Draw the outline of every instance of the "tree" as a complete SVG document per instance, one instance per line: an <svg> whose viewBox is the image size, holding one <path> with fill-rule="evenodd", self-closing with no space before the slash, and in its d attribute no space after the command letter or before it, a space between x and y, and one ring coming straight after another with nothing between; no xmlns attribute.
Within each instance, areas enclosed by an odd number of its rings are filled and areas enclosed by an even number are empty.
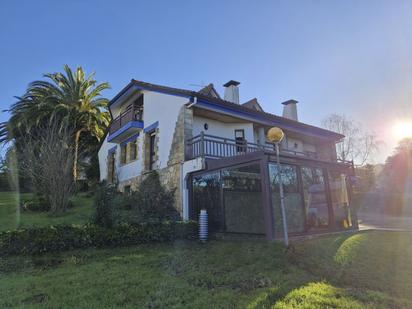
<svg viewBox="0 0 412 309"><path fill-rule="evenodd" d="M359 176L359 182L356 187L362 192L368 192L375 189L376 185L376 179L375 166L371 164L367 164L359 168L358 166L356 169L356 174L358 178Z"/></svg>
<svg viewBox="0 0 412 309"><path fill-rule="evenodd" d="M74 155L72 171L73 179L77 181L78 175L78 168L79 152L81 148L80 144L82 137L93 137L99 141L103 136L106 129L110 121L110 116L107 111L108 99L102 97L101 92L109 87L108 83L97 84L96 80L94 80L94 73L86 76L82 68L78 66L74 72L66 64L64 67L64 73L45 74L46 81L35 81L30 84L25 94L21 97L17 97L18 101L11 106L10 111L12 115L10 119L5 123L0 124L0 142L15 141L17 149L21 148L19 142L26 133L34 134L36 127L44 125L48 121L55 119L62 123L68 123L72 127L74 148L73 149Z"/></svg>
<svg viewBox="0 0 412 309"><path fill-rule="evenodd" d="M412 138L405 138L399 142L393 154L387 158L384 168L383 172L384 178L385 188L393 192L402 193L411 191L412 180Z"/></svg>
<svg viewBox="0 0 412 309"><path fill-rule="evenodd" d="M169 190L161 184L159 174L155 171L153 171L146 175L139 185L137 190L133 192L131 197L135 212L137 213L137 217L143 222L170 220L179 220L179 215L174 207L174 190Z"/></svg>
<svg viewBox="0 0 412 309"><path fill-rule="evenodd" d="M8 180L9 168L7 164L7 160L0 155L0 191L7 191L11 189L11 188L10 184Z"/></svg>
<svg viewBox="0 0 412 309"><path fill-rule="evenodd" d="M19 166L23 170L25 174L30 176L38 194L45 198L50 205L52 212L61 212L66 210L69 203L69 199L74 188L73 178L71 176L74 156L72 138L73 134L73 127L66 121L62 123L54 118L54 120L38 127L35 133L28 133L21 138L25 146L20 150L21 157L18 162Z"/></svg>
<svg viewBox="0 0 412 309"><path fill-rule="evenodd" d="M361 166L368 162L373 155L378 151L382 143L382 142L378 140L375 134L363 130L362 126L344 115L332 114L322 121L322 126L329 130L339 133L346 137L336 145L338 158L341 160L353 160L357 166Z"/></svg>

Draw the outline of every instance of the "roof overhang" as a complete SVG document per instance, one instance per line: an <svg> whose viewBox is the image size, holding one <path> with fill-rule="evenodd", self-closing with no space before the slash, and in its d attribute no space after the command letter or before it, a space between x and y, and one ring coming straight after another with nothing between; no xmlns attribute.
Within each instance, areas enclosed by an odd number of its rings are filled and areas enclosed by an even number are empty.
<svg viewBox="0 0 412 309"><path fill-rule="evenodd" d="M282 129L301 134L332 141L337 141L344 137L339 134L325 130L315 127L307 125L302 126L302 123L297 122L293 122L288 123L279 119L268 119L268 117L244 110L236 109L225 106L200 98L199 97L195 107L207 110L212 111L245 120L265 126L271 127L276 126L281 127Z"/></svg>
<svg viewBox="0 0 412 309"><path fill-rule="evenodd" d="M129 98L137 91L145 90L188 98L188 105L190 105L228 115L256 123L265 126L279 126L286 130L322 139L326 141L332 141L337 142L343 139L343 135L321 128L309 125L264 112L256 111L238 104L225 101L221 99L205 96L200 93L193 91L157 85L134 80L130 80L132 81L118 93L109 103L109 109L117 105L122 103ZM193 100L196 96L197 100Z"/></svg>

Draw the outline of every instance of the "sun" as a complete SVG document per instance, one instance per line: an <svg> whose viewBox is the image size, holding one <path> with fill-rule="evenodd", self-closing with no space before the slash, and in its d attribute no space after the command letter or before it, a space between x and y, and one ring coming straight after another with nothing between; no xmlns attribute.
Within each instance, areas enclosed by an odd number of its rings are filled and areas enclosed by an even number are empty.
<svg viewBox="0 0 412 309"><path fill-rule="evenodd" d="M412 121L402 121L404 122L399 122L394 125L393 128L393 132L394 134L399 140L405 138L412 138Z"/></svg>

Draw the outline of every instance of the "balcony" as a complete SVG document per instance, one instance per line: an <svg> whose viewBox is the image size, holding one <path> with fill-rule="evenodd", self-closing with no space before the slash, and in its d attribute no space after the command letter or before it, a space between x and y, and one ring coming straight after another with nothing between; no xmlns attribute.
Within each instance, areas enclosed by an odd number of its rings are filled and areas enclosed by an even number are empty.
<svg viewBox="0 0 412 309"><path fill-rule="evenodd" d="M265 145L261 145L244 141L237 141L233 139L229 139L211 135L201 134L186 141L186 153L189 159L200 157L211 159L218 159L227 157L236 156L258 151L275 152L275 149L273 144L266 143ZM303 152L281 149L280 154L283 155L301 157L309 158L315 160L319 160L318 153L307 151Z"/></svg>
<svg viewBox="0 0 412 309"><path fill-rule="evenodd" d="M114 143L119 143L142 130L143 128L142 114L141 109L131 106L123 112L117 117L113 120L110 126L109 131L108 141Z"/></svg>

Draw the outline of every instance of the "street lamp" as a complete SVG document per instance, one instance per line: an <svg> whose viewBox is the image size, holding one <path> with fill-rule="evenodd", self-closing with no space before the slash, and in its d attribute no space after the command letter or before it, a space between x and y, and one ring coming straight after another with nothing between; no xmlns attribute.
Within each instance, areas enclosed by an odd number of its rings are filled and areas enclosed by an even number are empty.
<svg viewBox="0 0 412 309"><path fill-rule="evenodd" d="M279 144L282 140L284 137L284 133L281 128L276 127L272 127L268 132L267 135L267 139L271 142L275 144L277 160L278 177L279 181L280 204L281 209L283 226L284 234L284 242L287 247L289 245L288 236L287 224L285 208L284 203L284 198L283 185L281 175L281 171L280 158L279 154L280 152L279 148Z"/></svg>

